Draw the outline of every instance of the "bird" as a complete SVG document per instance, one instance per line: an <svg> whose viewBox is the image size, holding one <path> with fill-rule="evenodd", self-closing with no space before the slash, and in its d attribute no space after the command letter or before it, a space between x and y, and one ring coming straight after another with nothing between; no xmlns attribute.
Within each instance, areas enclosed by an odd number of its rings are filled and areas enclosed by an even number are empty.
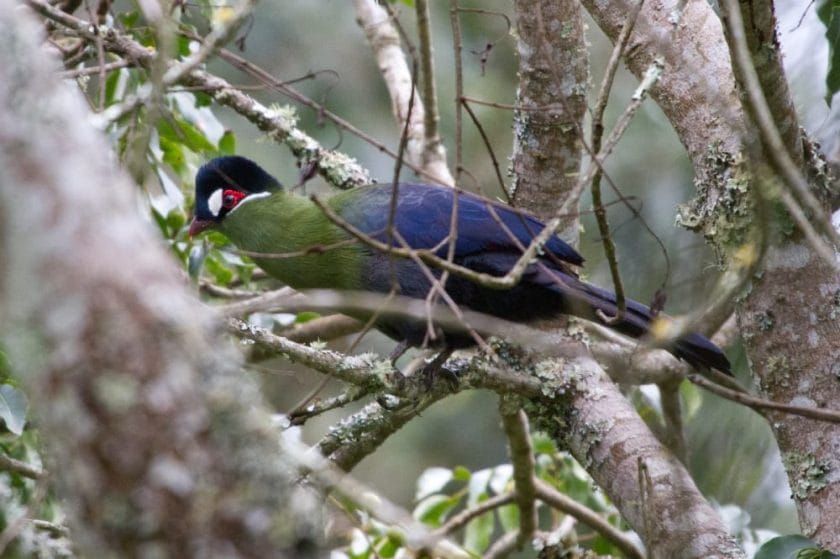
<svg viewBox="0 0 840 559"><path fill-rule="evenodd" d="M457 196L453 263L473 271L496 276L506 275L535 236L543 230L544 224L533 215L497 201L449 187L415 183L373 184L340 191L321 201L285 190L279 181L252 160L235 154L215 158L202 165L196 174L194 214L188 232L190 238L208 229L219 230L269 275L296 289L330 289L388 293L395 284L402 296L425 300L433 284L415 260L395 257L352 236L350 228L382 243L428 251L447 259L454 203ZM648 334L656 313L641 303L628 299L622 318L605 322L603 316L615 317L618 310L615 293L581 280L576 271L585 261L577 251L555 234L549 237L514 286L508 289L489 288L460 275L450 274L445 283L446 292L458 306L519 323L569 314L603 324L633 339ZM706 337L694 332L685 334L666 349L699 371L712 368L731 375L731 366L724 352ZM429 341L426 321L391 314L376 318L375 327L405 346L420 346ZM454 350L476 344L465 330L439 329L436 345ZM428 267L437 279L443 271ZM289 256L276 259L278 252Z"/></svg>

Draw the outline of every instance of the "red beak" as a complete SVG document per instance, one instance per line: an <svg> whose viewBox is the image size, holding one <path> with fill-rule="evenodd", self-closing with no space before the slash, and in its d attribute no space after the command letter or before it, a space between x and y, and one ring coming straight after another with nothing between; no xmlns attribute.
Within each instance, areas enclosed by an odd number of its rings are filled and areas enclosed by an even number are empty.
<svg viewBox="0 0 840 559"><path fill-rule="evenodd" d="M191 223L188 232L189 237L193 237L203 231L213 226L214 222L210 220L201 220L194 218Z"/></svg>

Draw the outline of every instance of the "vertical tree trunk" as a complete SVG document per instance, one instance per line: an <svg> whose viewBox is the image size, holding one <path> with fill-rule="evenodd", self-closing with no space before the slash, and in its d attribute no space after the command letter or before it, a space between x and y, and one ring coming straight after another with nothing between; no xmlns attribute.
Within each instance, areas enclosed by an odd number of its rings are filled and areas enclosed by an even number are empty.
<svg viewBox="0 0 840 559"><path fill-rule="evenodd" d="M49 470L63 493L74 540L85 556L236 557L301 557L318 550L320 531L317 500L290 485L289 471L256 386L241 371L237 355L223 337L215 318L188 292L173 260L140 214L129 180L116 170L107 144L84 120L88 110L77 91L58 82L55 65L41 49L40 26L25 8L8 5L0 13L0 247L0 339L14 369L36 403L35 417L53 462Z"/></svg>
<svg viewBox="0 0 840 559"><path fill-rule="evenodd" d="M616 504L624 517L643 540L652 558L679 558L743 557L719 516L700 493L683 465L660 443L597 363L588 357L552 366L552 382L574 378L544 401L525 407L535 424L552 435L562 447L568 449ZM515 1L520 59L520 80L517 104L528 107L563 106L562 112L543 110L516 112L513 164L516 203L545 218L553 215L577 182L581 153L580 130L585 112L588 81L588 65L580 7L576 1L541 0L536 2ZM577 218L570 218L565 229L576 237Z"/></svg>

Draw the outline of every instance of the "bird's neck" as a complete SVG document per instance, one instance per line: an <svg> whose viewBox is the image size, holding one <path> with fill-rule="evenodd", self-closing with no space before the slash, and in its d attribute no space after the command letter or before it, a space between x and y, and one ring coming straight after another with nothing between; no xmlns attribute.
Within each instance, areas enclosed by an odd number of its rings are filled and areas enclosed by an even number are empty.
<svg viewBox="0 0 840 559"><path fill-rule="evenodd" d="M221 229L238 248L248 252L258 265L272 275L290 286L301 289L316 288L360 289L361 247L357 244L340 244L347 239L347 235L325 215L310 199L284 192L277 192L265 198L254 200L244 204L225 218Z"/></svg>

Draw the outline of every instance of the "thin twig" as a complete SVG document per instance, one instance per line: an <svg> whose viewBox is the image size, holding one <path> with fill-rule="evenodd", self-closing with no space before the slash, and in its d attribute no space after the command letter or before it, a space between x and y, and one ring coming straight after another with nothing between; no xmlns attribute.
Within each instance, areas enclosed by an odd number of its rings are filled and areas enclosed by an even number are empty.
<svg viewBox="0 0 840 559"><path fill-rule="evenodd" d="M623 320L626 309L626 301L623 284L619 269L615 243L611 233L606 211L603 204L601 192L601 173L599 169L593 176L591 186L592 202L605 254L609 267L616 297L616 315L608 316L602 312L600 318L609 324L617 324ZM636 0L617 38L600 87L592 117L592 150L596 153L600 151L604 131L603 118L609 98L614 78L618 65L643 4L645 0Z"/></svg>
<svg viewBox="0 0 840 559"><path fill-rule="evenodd" d="M627 558L644 559L644 555L638 548L635 543L624 535L620 530L613 526L594 511L561 493L545 482L536 478L534 482L537 493L537 497L548 505L576 518L601 534L623 552Z"/></svg>
<svg viewBox="0 0 840 559"><path fill-rule="evenodd" d="M59 73L59 76L66 79L74 79L80 77L89 75L106 73L115 70L132 66L131 62L123 59L101 65L91 66L74 69L66 70Z"/></svg>
<svg viewBox="0 0 840 559"><path fill-rule="evenodd" d="M0 453L0 471L4 471L18 474L31 479L38 479L45 475L43 470L19 460L10 457L1 452Z"/></svg>
<svg viewBox="0 0 840 559"><path fill-rule="evenodd" d="M515 542L520 548L531 539L537 528L536 490L534 483L535 461L529 431L528 419L524 411L518 406L518 400L503 396L500 401L500 411L503 427L508 440L509 452L513 469L513 476L516 493L516 502L520 511L518 538Z"/></svg>
<svg viewBox="0 0 840 559"><path fill-rule="evenodd" d="M450 24L452 32L453 42L453 54L455 78L455 151L456 159L455 172L455 184L459 184L461 175L463 168L463 125L462 102L464 94L462 48L462 38L458 0L450 0Z"/></svg>
<svg viewBox="0 0 840 559"><path fill-rule="evenodd" d="M515 493L511 492L490 497L452 516L440 527L432 533L432 537L442 537L455 531L465 526L473 519L486 513L514 502L515 500Z"/></svg>

